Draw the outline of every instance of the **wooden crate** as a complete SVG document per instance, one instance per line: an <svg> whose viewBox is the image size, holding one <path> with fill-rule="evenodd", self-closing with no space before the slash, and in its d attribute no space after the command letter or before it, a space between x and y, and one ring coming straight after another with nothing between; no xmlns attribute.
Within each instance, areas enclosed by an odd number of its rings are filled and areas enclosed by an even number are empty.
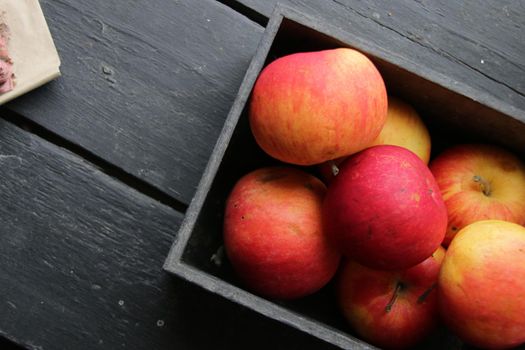
<svg viewBox="0 0 525 350"><path fill-rule="evenodd" d="M222 245L222 232L224 205L228 194L237 180L243 175L256 168L279 163L262 152L256 144L249 128L247 110L247 103L257 76L265 65L277 58L292 53L342 47L350 47L360 50L373 60L384 78L389 94L398 96L416 108L431 131L433 155L452 144L472 142L489 142L503 146L523 156L525 149L525 118L510 106L472 89L467 82L457 82L433 71L430 63L426 72L413 73L413 67L401 66L395 52L388 53L373 43L364 41L347 32L283 6L278 6L273 14L247 72L189 209L164 266L165 270L199 285L212 292L342 348L363 349L375 348L354 336L337 309L332 288L330 284L314 295L293 302L271 301L255 295L245 290L236 278L225 257L223 263L218 266L213 258ZM426 349L449 349L464 347L459 341L444 330L439 331L422 346Z"/></svg>

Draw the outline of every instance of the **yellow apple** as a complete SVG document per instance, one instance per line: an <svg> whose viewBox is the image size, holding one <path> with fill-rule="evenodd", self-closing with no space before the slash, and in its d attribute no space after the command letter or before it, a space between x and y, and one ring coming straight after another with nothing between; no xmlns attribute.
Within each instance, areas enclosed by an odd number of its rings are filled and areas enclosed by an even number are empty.
<svg viewBox="0 0 525 350"><path fill-rule="evenodd" d="M521 225L525 225L525 164L511 153L496 146L480 144L471 144L467 145L459 145L448 149L433 160L430 164L430 168L440 188L448 213L448 226L443 245L448 246L457 232L468 224L481 220L496 219L513 222Z"/></svg>
<svg viewBox="0 0 525 350"><path fill-rule="evenodd" d="M422 160L427 164L430 158L431 144L431 140L429 132L424 123L414 108L399 99L389 96L388 103L388 109L386 122L378 137L372 143L372 145L394 145L406 148L412 151Z"/></svg>
<svg viewBox="0 0 525 350"><path fill-rule="evenodd" d="M389 96L388 99L388 107L386 121L380 133L372 142L369 146L380 145L393 145L403 147L413 152L427 165L430 158L431 144L431 140L429 132L424 123L414 108L399 99ZM324 180L329 184L338 170L338 166L347 158L346 156L337 159L331 160L320 165L319 170Z"/></svg>
<svg viewBox="0 0 525 350"><path fill-rule="evenodd" d="M525 227L516 224L497 220L486 220L474 223L463 228L449 246L440 272L438 284L438 296L440 312L445 322L454 333L467 343L483 348L498 349L515 347L525 342Z"/></svg>

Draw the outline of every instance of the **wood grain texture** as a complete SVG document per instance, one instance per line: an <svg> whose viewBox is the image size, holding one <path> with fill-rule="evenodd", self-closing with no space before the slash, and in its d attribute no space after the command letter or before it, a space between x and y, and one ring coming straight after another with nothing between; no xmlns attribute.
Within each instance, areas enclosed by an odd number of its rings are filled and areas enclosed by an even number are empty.
<svg viewBox="0 0 525 350"><path fill-rule="evenodd" d="M318 1L310 0L284 0L283 3L321 18L326 18L328 22L366 40L370 40L405 62L414 63L419 67L417 73L424 73L428 67L454 81L465 83L481 92L485 92L516 108L523 113L525 109L525 47L523 37L525 26L525 0L513 1L509 0L481 2L472 0L458 2L443 0L434 1L420 0L414 1L396 0L392 1L376 0L365 1L343 0ZM242 4L269 17L277 0L268 1L254 0L237 0Z"/></svg>
<svg viewBox="0 0 525 350"><path fill-rule="evenodd" d="M262 28L225 6L210 0L189 0L115 1L95 0L86 2L71 0L42 0L41 3L62 61L62 78L10 103L8 107L57 134L150 183L186 204L190 201L258 41Z"/></svg>
<svg viewBox="0 0 525 350"><path fill-rule="evenodd" d="M329 346L206 292L195 286L169 276L162 271L161 267L182 218L181 214L137 192L107 176L76 156L18 128L0 119L0 219L0 335L28 349L199 349L222 348L289 349L295 346L308 349L331 349ZM0 341L0 345L7 346L7 341Z"/></svg>
<svg viewBox="0 0 525 350"><path fill-rule="evenodd" d="M60 344L68 344L67 348L93 348L103 343L108 347L117 348L120 344L135 341L133 334L151 337L162 331L154 323L169 311L169 295L163 289L163 275L160 268L183 215L113 180L75 156L63 150L2 121L0 125L0 192L2 196L0 211L2 226L0 233L0 284L2 288L0 307L0 332L12 340L30 348L60 348Z"/></svg>

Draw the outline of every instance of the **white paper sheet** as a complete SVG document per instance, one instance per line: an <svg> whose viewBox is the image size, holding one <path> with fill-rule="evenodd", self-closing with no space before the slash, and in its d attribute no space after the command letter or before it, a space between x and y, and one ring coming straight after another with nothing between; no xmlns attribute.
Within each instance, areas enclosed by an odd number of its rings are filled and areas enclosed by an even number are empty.
<svg viewBox="0 0 525 350"><path fill-rule="evenodd" d="M0 96L0 105L50 81L60 75L60 60L38 0L0 0L0 12L4 13L3 18L9 28L10 37L8 45L9 54L13 62L13 71L15 75L15 84L14 89Z"/></svg>

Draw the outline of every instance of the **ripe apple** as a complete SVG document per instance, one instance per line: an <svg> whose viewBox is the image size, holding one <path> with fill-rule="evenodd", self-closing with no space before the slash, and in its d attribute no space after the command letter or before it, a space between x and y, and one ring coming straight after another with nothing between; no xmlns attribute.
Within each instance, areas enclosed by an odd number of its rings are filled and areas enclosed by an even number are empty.
<svg viewBox="0 0 525 350"><path fill-rule="evenodd" d="M430 159L431 143L430 134L424 123L414 108L408 104L396 98L389 96L387 118L384 126L377 138L373 141L371 145L395 145L409 149L413 152L427 165Z"/></svg>
<svg viewBox="0 0 525 350"><path fill-rule="evenodd" d="M440 246L436 251L428 258L417 265L405 270L386 271L370 269L350 260L345 263L338 279L337 290L339 305L345 317L353 329L365 340L372 344L383 348L400 349L412 346L419 342L435 329L437 324L438 314L437 294L435 290L441 265L446 251Z"/></svg>
<svg viewBox="0 0 525 350"><path fill-rule="evenodd" d="M455 235L459 230L469 224L479 220L496 219L513 222L523 225L525 221L525 164L512 154L507 151L492 145L478 144L457 145L443 152L431 162L430 167L440 189L448 211L448 224L447 231L443 245L448 246Z"/></svg>
<svg viewBox="0 0 525 350"><path fill-rule="evenodd" d="M447 212L436 183L429 169L413 152L398 146L382 145L369 148L350 157L342 164L339 172L328 189L323 206L323 217L327 234L344 255L368 267L380 269L404 269L420 263L432 254L442 242L447 227Z"/></svg>
<svg viewBox="0 0 525 350"><path fill-rule="evenodd" d="M224 221L224 242L227 255L234 269L242 281L255 292L266 297L285 299L293 299L313 293L325 285L334 275L338 266L340 255L329 242L323 231L321 213L322 201L326 191L325 185L318 179L302 171L288 167L271 167L256 170L244 176L237 182L227 200Z"/></svg>
<svg viewBox="0 0 525 350"><path fill-rule="evenodd" d="M385 124L380 133L370 146L377 145L395 145L409 149L413 152L427 165L430 158L431 143L430 134L424 123L414 108L399 99L389 96L388 99L388 110ZM320 167L320 171L324 179L329 183L338 171L337 167L347 158L343 157L337 159L325 162Z"/></svg>
<svg viewBox="0 0 525 350"><path fill-rule="evenodd" d="M525 228L517 224L498 220L484 220L468 225L459 232L451 243L446 254L439 277L438 288L439 305L442 317L451 330L467 343L483 348L498 349L515 347L525 342Z"/></svg>
<svg viewBox="0 0 525 350"><path fill-rule="evenodd" d="M261 73L253 89L249 110L249 117L251 129L257 142L262 149L271 156L285 162L301 165L312 165L357 152L367 147L377 136L385 123L387 108L387 95L382 77L372 62L363 54L347 47L316 52L298 53L282 57L269 64Z"/></svg>

